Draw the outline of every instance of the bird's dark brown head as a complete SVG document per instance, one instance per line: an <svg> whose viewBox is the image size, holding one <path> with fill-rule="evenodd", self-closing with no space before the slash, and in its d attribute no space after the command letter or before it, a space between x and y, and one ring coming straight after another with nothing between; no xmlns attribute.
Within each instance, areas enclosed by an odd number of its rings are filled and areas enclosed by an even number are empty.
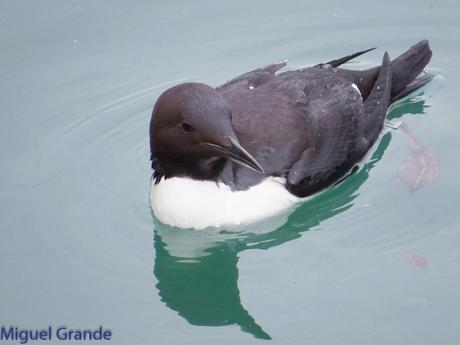
<svg viewBox="0 0 460 345"><path fill-rule="evenodd" d="M262 167L240 144L232 126L230 107L224 98L214 89L204 84L196 83L184 83L166 90L159 98L154 107L150 124L150 142L152 165L162 175L170 176L181 175L189 175L190 177L206 179L208 174L215 174L216 167L223 166L225 160L230 159L241 165L263 172Z"/></svg>

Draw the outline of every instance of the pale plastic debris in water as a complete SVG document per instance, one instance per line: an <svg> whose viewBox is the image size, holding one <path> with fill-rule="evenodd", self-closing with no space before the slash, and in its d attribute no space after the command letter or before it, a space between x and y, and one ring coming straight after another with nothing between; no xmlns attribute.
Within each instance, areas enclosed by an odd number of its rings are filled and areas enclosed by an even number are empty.
<svg viewBox="0 0 460 345"><path fill-rule="evenodd" d="M440 165L438 159L420 143L414 137L405 123L402 123L399 127L405 135L409 143L410 151L399 167L395 175L398 179L406 185L412 193L423 187L435 184L439 179Z"/></svg>
<svg viewBox="0 0 460 345"><path fill-rule="evenodd" d="M422 269L426 269L428 263L425 257L421 256L409 251L405 250L401 250L399 253L400 256L409 258L412 264Z"/></svg>

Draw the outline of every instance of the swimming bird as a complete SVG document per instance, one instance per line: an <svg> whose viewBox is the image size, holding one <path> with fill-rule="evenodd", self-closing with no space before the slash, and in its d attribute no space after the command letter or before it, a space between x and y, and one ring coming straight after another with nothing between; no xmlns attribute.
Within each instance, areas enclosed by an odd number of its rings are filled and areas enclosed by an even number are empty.
<svg viewBox="0 0 460 345"><path fill-rule="evenodd" d="M300 200L335 184L350 173L376 141L383 127L386 112L391 104L424 85L433 77L428 74L420 75L432 56L428 41L424 39L391 62L386 51L380 66L364 70L352 70L339 68L342 64L371 50L366 50L308 68L286 71L280 71L288 62L275 63L246 73L216 88L200 83L185 83L172 87L161 94L154 106L150 124L150 144L153 173L150 194L150 202L155 215L163 223L184 228L201 228L247 224L290 209Z"/></svg>

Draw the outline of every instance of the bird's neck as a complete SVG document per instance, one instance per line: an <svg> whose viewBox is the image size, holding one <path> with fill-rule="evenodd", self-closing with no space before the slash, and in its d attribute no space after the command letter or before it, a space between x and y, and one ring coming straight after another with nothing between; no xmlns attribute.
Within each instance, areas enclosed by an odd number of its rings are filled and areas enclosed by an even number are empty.
<svg viewBox="0 0 460 345"><path fill-rule="evenodd" d="M215 181L220 180L219 176L221 175L227 161L227 159L223 158L193 159L193 160L185 157L181 158L173 158L165 156L157 156L152 158L152 167L155 171L154 173L155 179L159 181L163 177L167 178L174 177L188 177L197 180L208 180Z"/></svg>

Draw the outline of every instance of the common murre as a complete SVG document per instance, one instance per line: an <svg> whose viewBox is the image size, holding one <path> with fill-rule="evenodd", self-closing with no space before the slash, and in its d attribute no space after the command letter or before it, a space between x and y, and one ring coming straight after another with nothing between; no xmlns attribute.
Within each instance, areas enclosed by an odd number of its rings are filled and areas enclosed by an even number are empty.
<svg viewBox="0 0 460 345"><path fill-rule="evenodd" d="M279 72L287 63L278 63L248 72L216 88L198 83L180 84L165 91L159 98L154 107L150 124L150 143L153 174L150 196L151 205L157 218L166 224L186 228L203 228L211 226L236 225L255 221L290 208L301 198L311 195L333 184L345 176L363 157L376 140L382 129L386 112L391 103L398 100L427 83L433 77L428 74L418 77L433 55L425 39L391 62L386 52L380 66L361 71L337 68L342 64L368 51L359 52L327 63L292 71Z"/></svg>

